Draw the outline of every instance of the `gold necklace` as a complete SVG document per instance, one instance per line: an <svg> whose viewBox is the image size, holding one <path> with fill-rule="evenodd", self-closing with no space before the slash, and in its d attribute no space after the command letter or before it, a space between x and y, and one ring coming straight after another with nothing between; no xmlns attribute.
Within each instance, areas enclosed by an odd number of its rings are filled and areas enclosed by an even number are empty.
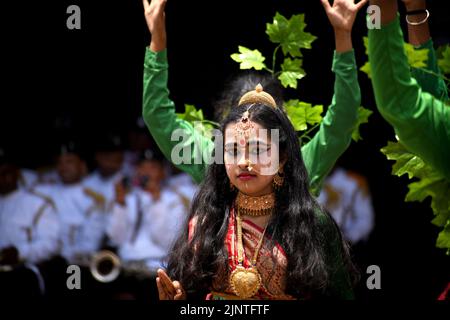
<svg viewBox="0 0 450 320"><path fill-rule="evenodd" d="M236 201L238 207L238 211L245 215L254 216L262 216L271 214L275 205L275 193L271 193L263 196L254 197L246 195L240 192L239 192L237 196Z"/></svg>
<svg viewBox="0 0 450 320"><path fill-rule="evenodd" d="M239 209L238 208L236 217L237 225L237 238L238 264L231 274L229 279L231 288L238 297L245 299L252 297L258 292L261 286L262 282L261 276L256 267L257 258L264 239L264 237L268 224L266 226L254 252L253 258L251 261L251 266L247 268L243 266L243 260L244 250L242 236L242 223Z"/></svg>

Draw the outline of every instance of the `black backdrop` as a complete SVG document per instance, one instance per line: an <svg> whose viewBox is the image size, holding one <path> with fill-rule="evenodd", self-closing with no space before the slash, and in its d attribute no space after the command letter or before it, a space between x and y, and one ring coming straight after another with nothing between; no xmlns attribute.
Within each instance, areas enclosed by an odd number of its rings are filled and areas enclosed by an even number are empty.
<svg viewBox="0 0 450 320"><path fill-rule="evenodd" d="M22 165L32 167L49 164L51 151L62 133L60 119L81 137L87 147L92 147L93 138L106 130L127 131L141 111L142 69L144 50L150 39L142 13L141 0L87 1L52 0L37 2L17 2L13 4L1 3L2 37L1 81L2 85L0 127L2 144L10 147ZM207 116L212 117L211 101L220 90L228 77L238 71L238 65L229 58L239 45L262 50L266 56L271 56L273 47L265 35L265 23L270 22L276 11L288 16L298 13L306 13L307 30L317 36L313 49L304 53L304 65L307 75L300 83L297 95L303 100L326 105L330 102L333 91L333 76L331 72L331 60L334 47L333 32L319 1L259 1L255 0L227 1L193 1L169 0L167 6L168 39L170 70L169 89L178 109L182 111L184 103L191 103L203 108ZM393 136L393 131L376 112L370 82L361 72L359 76L362 93L362 104L375 111L368 124L362 128L363 141L352 144L341 160L343 165L358 171L368 177L376 213L376 228L368 244L358 253L362 274L362 286L358 297L370 299L399 298L419 298L434 299L449 281L450 257L434 246L438 229L431 225L432 214L428 201L424 204L402 202L406 193L406 178L397 178L390 175L391 165L379 151ZM450 42L444 1L429 1L432 34L436 43ZM382 274L382 289L377 291L364 290L366 265L379 264ZM361 38L367 33L362 13L354 26L353 38L359 67L366 61ZM66 7L75 3L81 7L81 30L67 30L66 25Z"/></svg>

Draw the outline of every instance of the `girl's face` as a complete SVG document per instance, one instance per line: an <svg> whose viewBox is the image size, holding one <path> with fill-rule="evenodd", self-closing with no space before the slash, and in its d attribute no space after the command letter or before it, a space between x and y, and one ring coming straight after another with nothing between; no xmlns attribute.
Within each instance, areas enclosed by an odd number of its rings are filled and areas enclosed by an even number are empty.
<svg viewBox="0 0 450 320"><path fill-rule="evenodd" d="M271 131L264 128L256 122L253 122L253 127L247 139L240 136L236 133L235 127L235 123L229 123L225 129L224 154L224 160L226 171L231 183L240 191L245 194L251 196L260 196L273 192L272 181L279 168L279 150L277 141L273 141L270 137Z"/></svg>

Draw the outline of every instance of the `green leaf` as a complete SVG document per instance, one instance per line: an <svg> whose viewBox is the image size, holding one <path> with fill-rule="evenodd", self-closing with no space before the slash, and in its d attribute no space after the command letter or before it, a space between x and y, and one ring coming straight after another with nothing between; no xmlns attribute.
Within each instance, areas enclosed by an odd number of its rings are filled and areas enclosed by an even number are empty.
<svg viewBox="0 0 450 320"><path fill-rule="evenodd" d="M388 142L388 145L381 149L381 152L384 153L389 160L396 160L396 162L392 168L392 174L394 175L401 176L406 173L410 179L414 177L420 177L421 170L424 169L425 164L421 159L412 153L407 150L400 142Z"/></svg>
<svg viewBox="0 0 450 320"><path fill-rule="evenodd" d="M185 112L183 113L177 113L177 116L181 119L185 120L189 122L202 121L204 120L203 112L200 108L198 111L194 105L185 104Z"/></svg>
<svg viewBox="0 0 450 320"><path fill-rule="evenodd" d="M409 65L412 67L419 68L423 68L427 66L428 55L429 49L415 49L414 46L408 43L404 43L404 46L405 50L408 60Z"/></svg>
<svg viewBox="0 0 450 320"><path fill-rule="evenodd" d="M371 63L367 62L360 68L360 71L364 72L370 79L371 77L371 71L370 64Z"/></svg>
<svg viewBox="0 0 450 320"><path fill-rule="evenodd" d="M217 124L211 121L205 120L202 109L198 109L198 111L194 105L185 104L185 113L176 113L177 117L188 122L193 126L196 131L205 136L212 136L212 131Z"/></svg>
<svg viewBox="0 0 450 320"><path fill-rule="evenodd" d="M354 129L352 133L352 139L356 142L362 139L360 135L359 129L361 124L366 123L368 123L368 119L371 114L373 113L372 111L361 106L358 109L358 119Z"/></svg>
<svg viewBox="0 0 450 320"><path fill-rule="evenodd" d="M369 45L369 39L366 35L364 38L363 36L363 41L365 49L365 54L368 55Z"/></svg>
<svg viewBox="0 0 450 320"><path fill-rule="evenodd" d="M410 201L417 201L421 202L429 196L433 197L436 196L436 192L440 184L442 177L435 175L430 175L432 176L423 178L416 182L411 183L408 185L409 191L406 196L405 201L409 202Z"/></svg>
<svg viewBox="0 0 450 320"><path fill-rule="evenodd" d="M309 33L304 31L306 24L304 20L304 14L293 15L289 20L281 14L277 12L275 16L272 24L268 23L266 25L266 33L269 37L270 41L274 43L281 44L282 50L285 55L289 54L293 57L302 57L301 49L310 49L312 43L317 37Z"/></svg>
<svg viewBox="0 0 450 320"><path fill-rule="evenodd" d="M322 118L323 106L321 105L312 106L312 104L300 101L296 99L287 101L284 106L288 116L292 123L296 131L303 131L307 129L307 125L314 125L321 122Z"/></svg>
<svg viewBox="0 0 450 320"><path fill-rule="evenodd" d="M422 201L428 197L431 197L431 207L435 216L432 222L436 226L445 228L439 233L436 245L437 247L450 249L450 242L448 241L449 233L450 209L450 182L445 179L430 166L426 165L426 167L421 171L424 172L420 180L409 184L409 191L404 201Z"/></svg>
<svg viewBox="0 0 450 320"><path fill-rule="evenodd" d="M432 201L431 205L434 213L437 216L433 219L432 223L438 226L444 226L450 218L450 196L449 198L450 190L450 182L443 179L441 181L435 184L436 186L434 194L432 196Z"/></svg>
<svg viewBox="0 0 450 320"><path fill-rule="evenodd" d="M440 59L438 59L438 64L444 74L450 74L450 45L445 45L441 50L442 58Z"/></svg>
<svg viewBox="0 0 450 320"><path fill-rule="evenodd" d="M281 82L284 87L291 87L295 89L297 88L297 82L305 76L305 71L301 68L302 64L302 60L286 58L281 66L282 71L278 78Z"/></svg>
<svg viewBox="0 0 450 320"><path fill-rule="evenodd" d="M265 58L259 50L251 50L242 46L238 46L239 53L235 53L231 55L232 59L240 64L240 69L249 69L253 68L256 70L261 70L267 67L264 63Z"/></svg>
<svg viewBox="0 0 450 320"><path fill-rule="evenodd" d="M431 207L435 216L432 222L436 226L445 228L438 235L436 243L436 247L447 249L447 254L450 254L450 182L446 179L432 167L415 155L407 150L400 142L388 142L388 145L380 150L391 160L397 160L393 167L393 174L401 175L408 172L409 178L418 178L418 180L408 184L409 191L405 197L405 201L416 201L423 202L426 198L431 197Z"/></svg>
<svg viewBox="0 0 450 320"><path fill-rule="evenodd" d="M449 249L450 247L450 220L448 220L446 225L443 230L439 233L436 243L436 245L438 248Z"/></svg>

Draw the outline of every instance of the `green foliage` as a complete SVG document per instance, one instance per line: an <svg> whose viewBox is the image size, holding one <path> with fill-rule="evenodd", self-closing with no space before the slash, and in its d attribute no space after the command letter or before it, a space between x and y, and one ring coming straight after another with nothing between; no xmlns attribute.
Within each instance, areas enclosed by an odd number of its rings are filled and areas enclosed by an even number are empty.
<svg viewBox="0 0 450 320"><path fill-rule="evenodd" d="M323 105L312 106L312 104L300 101L296 99L294 100L290 100L285 103L284 107L288 116L294 127L296 131L304 131L308 129L308 125L314 125L319 124L322 120Z"/></svg>
<svg viewBox="0 0 450 320"><path fill-rule="evenodd" d="M293 15L289 20L279 13L277 11L272 24L268 23L266 25L266 34L268 35L271 42L281 45L282 50L285 56L288 54L293 57L302 57L301 49L310 49L312 43L317 37L309 33L304 31L306 24L304 20L304 14Z"/></svg>
<svg viewBox="0 0 450 320"><path fill-rule="evenodd" d="M365 63L361 68L360 66L360 71L361 71L366 74L370 79L371 77L371 71L370 64L369 62L365 62Z"/></svg>
<svg viewBox="0 0 450 320"><path fill-rule="evenodd" d="M427 65L429 49L415 49L414 46L408 43L404 43L404 47L405 51L408 61L409 65L414 68L425 68Z"/></svg>
<svg viewBox="0 0 450 320"><path fill-rule="evenodd" d="M352 139L356 142L360 140L362 140L359 129L360 129L361 124L368 123L368 120L370 116L373 112L372 111L361 106L358 109L358 119L354 129L352 133Z"/></svg>
<svg viewBox="0 0 450 320"><path fill-rule="evenodd" d="M304 20L304 14L293 15L289 20L279 13L276 13L272 24L266 23L266 33L269 37L270 41L277 44L272 56L272 69L270 69L263 63L266 59L259 50L251 50L243 46L238 46L239 52L231 55L232 59L240 64L240 69L251 69L260 70L264 69L272 73L272 75L277 76L281 83L285 88L290 87L296 89L299 80L303 78L306 74L302 67L302 49L310 49L313 41L318 38L309 33L304 31L306 24ZM281 48L283 53L283 62L276 72L276 61L279 48Z"/></svg>
<svg viewBox="0 0 450 320"><path fill-rule="evenodd" d="M450 45L446 44L448 45L441 46L438 50L438 57L440 57L438 60L438 65L440 68L443 74L450 74Z"/></svg>
<svg viewBox="0 0 450 320"><path fill-rule="evenodd" d="M260 70L264 69L279 79L283 87L297 89L299 80L307 75L303 68L302 50L311 49L312 44L317 37L306 31L305 14L299 14L293 15L288 19L277 12L273 19L273 23L266 23L266 33L270 41L277 45L274 49L272 56L272 68L270 69L264 64L265 58L259 50L251 50L243 46L239 46L239 53L235 53L231 55L232 59L240 64L240 69L252 69ZM289 118L297 131L303 131L302 137L311 138L307 135L312 132L320 123L322 119L323 105L318 105L314 106L310 103L297 100L291 100L285 103L285 108ZM353 140L357 141L361 139L359 132L359 125L368 121L368 118L372 111L360 107L358 117L358 125L356 126L352 135ZM283 55L283 63L277 65L277 56L280 48Z"/></svg>
<svg viewBox="0 0 450 320"><path fill-rule="evenodd" d="M435 245L440 248L447 249L447 254L450 254L450 182L448 181L434 169L417 156L409 151L399 142L388 142L388 145L381 150L389 160L395 160L392 171L393 175L401 176L407 174L410 179L415 179L408 184L409 191L404 199L407 201L417 201L421 202L430 196L431 200L431 205L434 215L432 222L434 224L442 229L439 234Z"/></svg>
<svg viewBox="0 0 450 320"><path fill-rule="evenodd" d="M286 58L281 66L282 71L278 78L281 82L284 87L290 87L296 89L298 80L302 79L305 75L305 71L301 67L303 61L299 59L295 59L291 60L290 58Z"/></svg>
<svg viewBox="0 0 450 320"><path fill-rule="evenodd" d="M256 70L261 70L267 68L264 62L265 58L260 51L256 50L251 50L242 46L238 46L239 53L232 54L231 57L236 62L240 63L240 69L250 69L254 68Z"/></svg>
<svg viewBox="0 0 450 320"><path fill-rule="evenodd" d="M198 111L194 105L185 104L185 113L176 113L177 117L181 119L191 123L195 129L200 132L203 136L212 137L212 131L215 127L219 127L219 124L215 122L204 119L203 110L198 108Z"/></svg>

